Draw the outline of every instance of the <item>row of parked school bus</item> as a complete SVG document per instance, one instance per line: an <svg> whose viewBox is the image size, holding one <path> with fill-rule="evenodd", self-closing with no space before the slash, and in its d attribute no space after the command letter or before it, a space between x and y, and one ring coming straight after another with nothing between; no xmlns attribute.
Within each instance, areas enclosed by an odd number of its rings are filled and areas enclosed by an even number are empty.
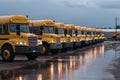
<svg viewBox="0 0 120 80"><path fill-rule="evenodd" d="M35 59L41 54L47 55L49 53L55 54L59 51L65 52L71 49L76 49L84 46L93 44L101 42L105 41L104 40L104 34L102 34L102 30L101 29L89 28L84 27L76 26L73 24L56 23L52 20L29 20L26 16L22 15L16 15L12 16L0 16L0 53L2 57L3 60L7 62L12 61L16 55L25 55L29 60L33 60Z"/></svg>

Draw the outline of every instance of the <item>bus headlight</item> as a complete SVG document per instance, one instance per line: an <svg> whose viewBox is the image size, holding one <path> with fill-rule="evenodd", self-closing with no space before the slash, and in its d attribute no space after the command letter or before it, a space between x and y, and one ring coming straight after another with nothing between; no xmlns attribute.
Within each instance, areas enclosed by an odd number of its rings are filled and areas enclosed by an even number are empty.
<svg viewBox="0 0 120 80"><path fill-rule="evenodd" d="M42 45L42 40L38 40L38 45Z"/></svg>
<svg viewBox="0 0 120 80"><path fill-rule="evenodd" d="M70 41L75 42L77 41L74 39Z"/></svg>
<svg viewBox="0 0 120 80"><path fill-rule="evenodd" d="M75 42L77 40L74 39L73 41Z"/></svg>
<svg viewBox="0 0 120 80"><path fill-rule="evenodd" d="M27 45L27 43L25 42L18 42L15 44L20 45Z"/></svg>
<svg viewBox="0 0 120 80"><path fill-rule="evenodd" d="M61 40L61 43L66 42L65 40Z"/></svg>
<svg viewBox="0 0 120 80"><path fill-rule="evenodd" d="M54 41L52 40L50 40L50 43L54 43Z"/></svg>

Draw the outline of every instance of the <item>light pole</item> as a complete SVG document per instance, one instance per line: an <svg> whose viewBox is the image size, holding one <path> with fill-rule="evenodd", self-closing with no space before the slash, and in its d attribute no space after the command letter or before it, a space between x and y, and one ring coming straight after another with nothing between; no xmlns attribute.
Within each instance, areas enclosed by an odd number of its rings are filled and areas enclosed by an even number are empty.
<svg viewBox="0 0 120 80"><path fill-rule="evenodd" d="M118 17L115 17L115 28L116 30L115 31L117 35L117 25Z"/></svg>

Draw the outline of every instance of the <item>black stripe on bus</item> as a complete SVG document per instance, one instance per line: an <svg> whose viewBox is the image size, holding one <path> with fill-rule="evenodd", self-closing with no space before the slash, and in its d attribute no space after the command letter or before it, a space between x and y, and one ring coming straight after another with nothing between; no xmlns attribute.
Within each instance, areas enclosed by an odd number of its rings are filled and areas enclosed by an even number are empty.
<svg viewBox="0 0 120 80"><path fill-rule="evenodd" d="M9 38L0 38L0 40L9 40Z"/></svg>
<svg viewBox="0 0 120 80"><path fill-rule="evenodd" d="M37 39L41 39L43 38L39 38Z"/></svg>
<svg viewBox="0 0 120 80"><path fill-rule="evenodd" d="M9 33L0 33L0 35L9 35Z"/></svg>

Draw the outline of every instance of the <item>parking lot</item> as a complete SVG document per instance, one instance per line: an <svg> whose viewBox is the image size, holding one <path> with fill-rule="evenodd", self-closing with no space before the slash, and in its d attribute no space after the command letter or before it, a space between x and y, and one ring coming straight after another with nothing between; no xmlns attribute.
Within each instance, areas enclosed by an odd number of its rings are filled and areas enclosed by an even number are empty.
<svg viewBox="0 0 120 80"><path fill-rule="evenodd" d="M16 56L14 61L12 62L7 63L7 62L0 61L0 80L89 80L114 80L114 75L108 70L111 69L113 67L112 63L114 63L114 59L115 60L119 58L120 49L119 42L115 42L107 41L103 43L101 43L87 47L79 48L81 49L71 50L70 51L63 53L59 52L58 54L54 55L48 54L50 55L44 56L42 55L37 58L36 60L30 61L24 56Z"/></svg>

